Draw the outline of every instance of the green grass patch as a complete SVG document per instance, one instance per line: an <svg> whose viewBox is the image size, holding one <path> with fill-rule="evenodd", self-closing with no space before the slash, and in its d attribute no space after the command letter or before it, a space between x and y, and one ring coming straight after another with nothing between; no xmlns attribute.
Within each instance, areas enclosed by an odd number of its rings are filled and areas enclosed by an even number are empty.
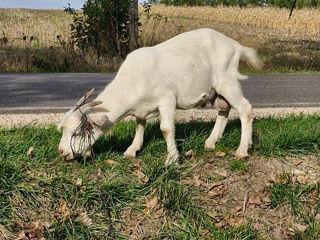
<svg viewBox="0 0 320 240"><path fill-rule="evenodd" d="M95 159L86 159L68 162L63 161L57 154L57 148L61 134L52 126L45 128L25 127L8 130L0 128L0 238L4 231L15 234L31 231L31 223L39 221L45 225L37 236L49 239L128 239L128 215L132 215L135 221L144 226L158 226L153 235L144 234L153 239L201 239L205 238L220 239L259 239L259 233L250 225L239 228L228 228L224 230L218 230L199 202L199 197L194 189L183 183L183 177L191 173L191 161L183 159L181 165L165 168L166 146L158 123L147 124L143 149L138 154L142 166L140 170L150 178L144 183L135 173L137 168L132 161L121 156L134 138L135 122L119 122L94 145ZM320 115L313 116L293 116L283 119L264 119L254 121L254 153L262 155L282 156L290 154L310 154L319 152L320 136ZM213 127L213 123L192 122L176 124L176 135L178 147L183 157L186 151L193 149L196 153L195 160L214 156L214 152L204 152L203 145ZM275 208L285 201L290 203L294 212L299 213L301 208L300 197L310 192L314 187L304 189L286 186L275 186L272 192L272 203ZM240 140L240 122L236 119L228 124L224 137L217 146L217 150L229 152L236 150ZM146 203L156 195L167 219L160 220L145 213ZM229 157L232 171L247 171L246 163ZM314 231L307 236L318 233L318 225L312 226L312 217L307 231ZM214 181L217 177L206 174L208 181ZM27 152L30 147L34 147L32 154L27 157ZM106 159L112 159L114 164L107 163ZM62 212L61 201L65 203L65 208ZM86 216L88 221L82 219Z"/></svg>

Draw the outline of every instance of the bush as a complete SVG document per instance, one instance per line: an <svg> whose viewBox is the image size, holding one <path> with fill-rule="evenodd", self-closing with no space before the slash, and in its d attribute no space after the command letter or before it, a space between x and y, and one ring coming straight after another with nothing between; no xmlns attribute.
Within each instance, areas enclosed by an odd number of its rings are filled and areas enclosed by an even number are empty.
<svg viewBox="0 0 320 240"><path fill-rule="evenodd" d="M116 56L119 57L123 57L127 54L129 49L128 46L129 37L128 33L129 15L130 0L87 0L84 5L81 12L77 11L69 6L65 11L73 16L73 23L71 24L72 38L80 49L87 52L90 49L94 49L99 57L105 55L112 57Z"/></svg>

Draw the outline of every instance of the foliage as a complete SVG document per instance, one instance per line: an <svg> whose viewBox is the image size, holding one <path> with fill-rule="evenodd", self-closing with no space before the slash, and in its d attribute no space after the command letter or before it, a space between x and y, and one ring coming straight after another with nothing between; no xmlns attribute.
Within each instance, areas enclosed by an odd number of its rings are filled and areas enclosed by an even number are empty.
<svg viewBox="0 0 320 240"><path fill-rule="evenodd" d="M73 16L73 22L71 25L71 34L77 45L81 50L86 51L92 49L96 50L98 56L107 55L111 57L118 56L125 56L128 52L128 40L129 36L128 34L129 14L130 0L87 0L84 5L81 12L77 11L69 6L65 11Z"/></svg>

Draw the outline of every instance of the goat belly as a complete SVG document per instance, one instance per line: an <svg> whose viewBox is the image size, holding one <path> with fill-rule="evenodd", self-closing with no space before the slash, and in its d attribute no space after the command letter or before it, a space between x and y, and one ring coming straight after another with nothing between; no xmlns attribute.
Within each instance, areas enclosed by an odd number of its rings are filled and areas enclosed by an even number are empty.
<svg viewBox="0 0 320 240"><path fill-rule="evenodd" d="M209 90L211 91L201 93L201 94L197 96L181 97L177 99L177 108L179 109L183 109L185 110L197 107L199 106L204 107L208 102L212 100L216 93L214 89Z"/></svg>

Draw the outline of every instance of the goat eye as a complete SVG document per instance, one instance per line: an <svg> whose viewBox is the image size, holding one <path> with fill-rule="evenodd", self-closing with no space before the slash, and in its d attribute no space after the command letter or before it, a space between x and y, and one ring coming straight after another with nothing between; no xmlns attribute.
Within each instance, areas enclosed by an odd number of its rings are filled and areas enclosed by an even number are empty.
<svg viewBox="0 0 320 240"><path fill-rule="evenodd" d="M86 127L88 130L92 130L93 128L92 124L90 122L86 122Z"/></svg>

